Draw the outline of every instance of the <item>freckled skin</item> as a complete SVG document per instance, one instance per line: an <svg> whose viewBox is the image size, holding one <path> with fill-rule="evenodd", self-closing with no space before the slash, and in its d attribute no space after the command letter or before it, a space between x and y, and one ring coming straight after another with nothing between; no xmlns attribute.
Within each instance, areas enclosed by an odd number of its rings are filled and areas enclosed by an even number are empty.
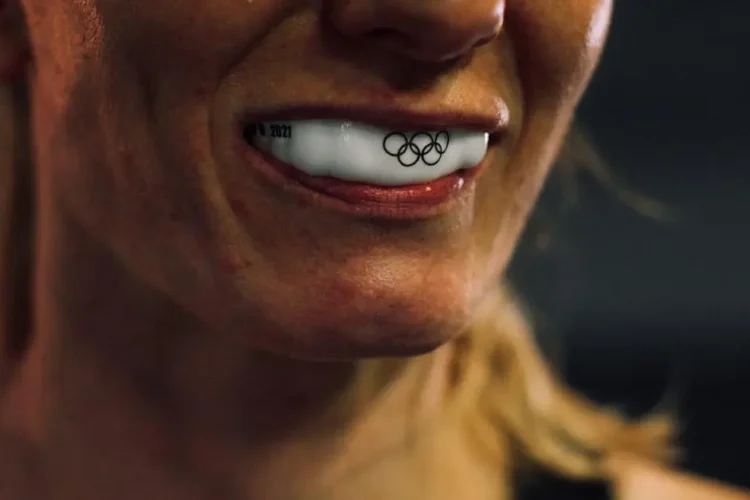
<svg viewBox="0 0 750 500"><path fill-rule="evenodd" d="M23 7L33 61L29 77L38 211L34 329L30 348L0 405L0 426L18 430L44 464L28 468L60 498L142 498L192 500L184 482L242 491L238 498L279 498L291 477L303 492L320 477L400 443L406 430L399 426L416 393L435 391L419 399L439 402L445 366L428 357L385 377L392 395L373 417L345 404L331 416L326 410L364 369L355 359L425 353L451 340L469 324L480 299L502 272L602 48L611 1L453 0L17 0ZM323 106L386 106L413 112L483 114L509 110L509 128L489 152L491 163L450 212L427 220L403 222L364 219L311 207L266 182L243 161L235 148L237 119L245 114L301 104ZM7 486L27 478L26 466L3 467ZM0 451L15 465L20 452L1 444ZM339 455L330 450L344 438L352 443ZM0 50L24 45L15 39L0 42ZM22 484L8 491L29 491L34 485ZM310 363L304 360L348 360L340 363ZM357 433L342 436L356 421ZM0 491L0 500L19 495Z"/></svg>
<svg viewBox="0 0 750 500"><path fill-rule="evenodd" d="M307 494L334 472L404 443L404 415L418 394L420 414L433 412L444 394L452 346L403 363L399 360L357 361L361 358L420 353L444 344L470 322L480 296L499 279L600 53L613 3L609 0L0 0L0 82L17 77L29 51L22 27L27 26L32 58L30 81L38 216L34 329L29 350L0 401L0 500L89 499L202 500L206 498L286 498L295 487ZM431 113L510 111L510 128L489 152L492 163L451 212L429 220L397 223L363 219L313 208L265 182L242 162L234 148L235 122L242 114L301 104L346 106L379 105ZM655 498L684 496L686 487L702 499L747 498L709 485L700 490L683 477L617 463L618 489L624 499L642 498L644 483ZM324 498L381 498L388 487L398 491L388 498L416 498L409 452L372 474L373 488L339 489ZM455 453L454 493L439 493L446 498L485 498L499 488L495 464L477 465ZM329 409L354 382L389 388L387 397ZM340 358L349 362L321 363L299 360Z"/></svg>
<svg viewBox="0 0 750 500"><path fill-rule="evenodd" d="M123 260L131 271L228 336L252 346L305 357L356 357L424 351L447 341L467 323L479 298L502 271L579 97L598 58L611 5L607 0L545 2L482 0L443 2L384 1L224 0L211 1L25 0L36 61L37 132L40 163L71 214ZM510 109L510 129L490 153L494 160L463 203L450 213L432 220L395 227L314 209L267 185L241 162L233 145L237 115L299 104L386 105L415 111L480 113L498 106L502 98ZM460 65L445 60L461 56Z"/></svg>

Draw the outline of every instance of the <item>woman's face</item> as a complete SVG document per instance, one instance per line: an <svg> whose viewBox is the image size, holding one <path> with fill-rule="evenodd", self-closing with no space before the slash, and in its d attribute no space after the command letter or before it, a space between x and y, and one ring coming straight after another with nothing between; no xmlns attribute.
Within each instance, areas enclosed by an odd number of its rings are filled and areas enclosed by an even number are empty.
<svg viewBox="0 0 750 500"><path fill-rule="evenodd" d="M290 355L318 358L405 354L425 351L447 341L469 323L479 298L499 279L600 52L609 18L612 0L23 0L34 54L35 135L40 173L55 190L62 207L117 255L129 272L149 283L233 341ZM393 157L382 156L387 134L409 131L448 132L450 140L440 176L417 154L418 165L407 168L394 160L410 134L391 136ZM286 137L266 140L283 164L261 153L242 137L262 131ZM482 145L485 132L490 134L486 156ZM300 172L315 163L324 170Z"/></svg>

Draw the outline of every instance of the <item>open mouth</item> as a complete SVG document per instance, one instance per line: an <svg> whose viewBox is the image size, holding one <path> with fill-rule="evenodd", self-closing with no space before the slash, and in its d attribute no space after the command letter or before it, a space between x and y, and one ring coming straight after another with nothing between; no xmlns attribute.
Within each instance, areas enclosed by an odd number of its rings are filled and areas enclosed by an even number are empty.
<svg viewBox="0 0 750 500"><path fill-rule="evenodd" d="M456 197L477 174L487 155L490 138L490 132L448 127L422 130L392 130L368 124L336 119L294 119L242 123L241 131L244 144L250 155L301 188L314 191L319 202L322 195L338 202L332 204L351 212L402 217L416 217L434 214Z"/></svg>

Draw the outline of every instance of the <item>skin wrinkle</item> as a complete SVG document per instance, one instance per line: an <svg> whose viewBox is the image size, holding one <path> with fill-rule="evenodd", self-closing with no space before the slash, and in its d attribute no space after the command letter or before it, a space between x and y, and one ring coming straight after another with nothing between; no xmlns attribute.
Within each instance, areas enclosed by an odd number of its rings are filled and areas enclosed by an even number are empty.
<svg viewBox="0 0 750 500"><path fill-rule="evenodd" d="M603 479L602 460L623 451L658 460L668 433L605 413L563 387L544 363L511 294L498 283L601 50L611 1L467 0L211 0L10 0L22 7L14 18L29 34L0 31L0 50L30 44L33 58L29 70L35 187L31 193L38 213L34 221L33 328L25 333L29 348L17 356L0 400L0 431L19 436L29 454L0 438L1 500L32 496L27 477L37 477L57 500L347 499L509 499L515 466L527 459L579 479ZM490 149L491 165L462 193L450 211L425 220L374 220L323 209L270 182L244 160L238 127L248 115L305 105L390 108L420 113L509 114L509 127ZM0 332L0 363L6 363L5 337L19 332ZM473 47L503 25L498 38Z"/></svg>

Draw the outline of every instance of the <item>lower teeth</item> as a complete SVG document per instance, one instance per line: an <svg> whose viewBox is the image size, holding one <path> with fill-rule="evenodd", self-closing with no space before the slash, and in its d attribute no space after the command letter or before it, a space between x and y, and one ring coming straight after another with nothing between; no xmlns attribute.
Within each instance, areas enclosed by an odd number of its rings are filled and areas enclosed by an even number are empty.
<svg viewBox="0 0 750 500"><path fill-rule="evenodd" d="M345 121L331 120L300 120L285 122L267 122L251 124L244 131L245 138L251 145L285 163L313 176L328 176L345 180L387 186L395 186L428 182L463 169L471 168L479 164L486 154L489 134L462 130L395 132L368 125Z"/></svg>

